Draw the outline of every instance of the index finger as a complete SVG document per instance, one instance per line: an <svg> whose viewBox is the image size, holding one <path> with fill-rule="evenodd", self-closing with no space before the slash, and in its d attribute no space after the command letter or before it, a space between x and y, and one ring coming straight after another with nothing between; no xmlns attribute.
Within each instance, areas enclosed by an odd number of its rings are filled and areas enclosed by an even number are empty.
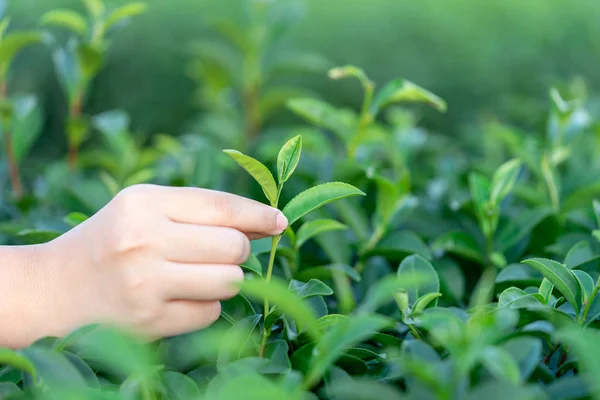
<svg viewBox="0 0 600 400"><path fill-rule="evenodd" d="M279 235L288 227L288 219L277 209L248 198L220 191L188 187L166 187L162 186L159 194L164 213L170 219L175 222L234 228L242 232L255 235Z"/></svg>

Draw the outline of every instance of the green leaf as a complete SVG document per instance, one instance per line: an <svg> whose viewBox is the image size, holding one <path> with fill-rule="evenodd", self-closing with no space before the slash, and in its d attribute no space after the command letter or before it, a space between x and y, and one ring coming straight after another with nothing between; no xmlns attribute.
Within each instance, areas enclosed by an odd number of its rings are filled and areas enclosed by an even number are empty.
<svg viewBox="0 0 600 400"><path fill-rule="evenodd" d="M102 1L103 0L84 0L85 5L89 13L95 18L97 18L103 15L105 11L105 7Z"/></svg>
<svg viewBox="0 0 600 400"><path fill-rule="evenodd" d="M527 385L512 385L505 382L489 381L473 388L468 394L464 396L464 400L479 400L483 399L490 400L504 400L508 399L515 400L546 400L547 398L545 394L540 387L531 384Z"/></svg>
<svg viewBox="0 0 600 400"><path fill-rule="evenodd" d="M552 209L547 206L543 206L534 209L525 211L516 218L510 219L506 224L501 225L494 238L495 244L494 248L500 252L504 252L516 244L525 237L546 218L552 214Z"/></svg>
<svg viewBox="0 0 600 400"><path fill-rule="evenodd" d="M599 319L600 317L600 296L598 295L597 295L591 300L592 302L589 307L585 322L587 326L588 325L593 322Z"/></svg>
<svg viewBox="0 0 600 400"><path fill-rule="evenodd" d="M572 272L575 276L579 282L581 289L582 297L581 304L585 304L588 300L592 293L594 289L595 284L593 278L589 274L584 271L578 270L573 270Z"/></svg>
<svg viewBox="0 0 600 400"><path fill-rule="evenodd" d="M371 114L375 115L383 108L389 104L393 103L416 102L425 103L435 107L438 111L445 112L447 108L447 104L444 100L432 93L406 79L395 79L386 84L377 94L374 99L371 106Z"/></svg>
<svg viewBox="0 0 600 400"><path fill-rule="evenodd" d="M86 79L90 79L94 77L98 72L102 66L104 59L103 50L99 46L89 45L91 44L80 43L77 48L77 56L83 75Z"/></svg>
<svg viewBox="0 0 600 400"><path fill-rule="evenodd" d="M162 383L164 392L167 398L175 400L184 400L198 398L202 396L199 388L193 379L181 373L172 371L165 371L162 375Z"/></svg>
<svg viewBox="0 0 600 400"><path fill-rule="evenodd" d="M600 393L600 381L596 378L600 372L600 334L595 330L588 329L584 330L574 325L562 329L557 334L557 340L564 341L569 348L579 358L579 372L597 398Z"/></svg>
<svg viewBox="0 0 600 400"><path fill-rule="evenodd" d="M278 180L280 184L284 183L291 177L297 166L301 155L302 145L302 135L297 135L286 143L284 145L281 149L278 155L277 160Z"/></svg>
<svg viewBox="0 0 600 400"><path fill-rule="evenodd" d="M49 229L26 229L17 233L16 237L22 241L27 244L38 244L50 242L60 236L63 233L61 232Z"/></svg>
<svg viewBox="0 0 600 400"><path fill-rule="evenodd" d="M296 295L288 290L287 285L280 279L273 277L270 283L260 279L246 280L242 286L242 293L255 299L263 300L268 300L274 304L276 304L278 309L285 313L289 317L295 319L298 326L304 328L314 339L318 339L320 335L314 311L300 298Z"/></svg>
<svg viewBox="0 0 600 400"><path fill-rule="evenodd" d="M251 157L247 156L236 150L222 150L232 158L254 178L260 185L267 198L271 203L271 205L276 205L278 198L278 192L277 185L273 176L266 166L265 166L257 160Z"/></svg>
<svg viewBox="0 0 600 400"><path fill-rule="evenodd" d="M24 356L12 350L0 348L0 365L5 366L9 366L16 369L23 371L28 374L34 379L36 379L36 370L34 365Z"/></svg>
<svg viewBox="0 0 600 400"><path fill-rule="evenodd" d="M428 293L423 295L416 300L413 307L411 314L421 313L431 304L435 301L434 306L437 302L436 299L442 296L442 294L438 292Z"/></svg>
<svg viewBox="0 0 600 400"><path fill-rule="evenodd" d="M522 165L521 161L517 159L508 161L500 166L493 175L490 187L490 202L497 207L505 197L510 193L514 186L518 177Z"/></svg>
<svg viewBox="0 0 600 400"><path fill-rule="evenodd" d="M518 365L511 355L510 353L498 347L492 346L487 346L481 353L479 358L481 362L491 374L500 380L502 380L512 384L518 384L521 380L521 374Z"/></svg>
<svg viewBox="0 0 600 400"><path fill-rule="evenodd" d="M68 359L62 354L58 353L46 348L35 346L31 346L20 351L35 367L38 379L51 388L59 388L65 386L69 388L82 388L88 385L82 375Z"/></svg>
<svg viewBox="0 0 600 400"><path fill-rule="evenodd" d="M546 305L549 302L554 286L548 279L544 278L542 281L541 285L540 285L538 293L544 297Z"/></svg>
<svg viewBox="0 0 600 400"><path fill-rule="evenodd" d="M235 360L242 358L254 331L263 315L258 314L254 315L248 316L237 321L225 332L223 341L225 345L221 347L218 356L217 362L219 366L223 366Z"/></svg>
<svg viewBox="0 0 600 400"><path fill-rule="evenodd" d="M48 12L41 17L41 23L45 25L56 25L67 29L83 37L87 35L89 31L89 26L84 16L77 12L67 9L56 9Z"/></svg>
<svg viewBox="0 0 600 400"><path fill-rule="evenodd" d="M385 400L401 400L406 398L394 386L375 381L370 379L362 378L347 380L337 380L332 382L325 388L329 398L333 400L370 400L374 399Z"/></svg>
<svg viewBox="0 0 600 400"><path fill-rule="evenodd" d="M21 390L15 383L9 382L0 382L0 398L5 399L19 398L20 396L16 395L21 392Z"/></svg>
<svg viewBox="0 0 600 400"><path fill-rule="evenodd" d="M104 30L107 31L115 25L123 20L137 16L145 12L147 8L147 4L144 2L132 2L118 8L111 13L110 13L105 22Z"/></svg>
<svg viewBox="0 0 600 400"><path fill-rule="evenodd" d="M376 315L363 314L347 319L340 320L336 325L319 339L316 346L313 351L310 366L306 378L307 386L311 387L316 384L329 367L339 358L346 349L350 348L373 335L381 329L389 324L389 319Z"/></svg>
<svg viewBox="0 0 600 400"><path fill-rule="evenodd" d="M548 280L552 282L565 298L573 307L578 314L581 307L581 297L582 299L581 289L578 281L574 274L562 264L552 260L539 258L535 258L523 261L523 263L531 266L544 275Z"/></svg>
<svg viewBox="0 0 600 400"><path fill-rule="evenodd" d="M26 47L42 42L42 34L35 32L14 32L4 37L0 45L0 53L1 77L5 78L10 64L16 55L18 53Z"/></svg>
<svg viewBox="0 0 600 400"><path fill-rule="evenodd" d="M347 226L337 221L330 219L317 219L304 223L298 230L296 236L296 248L300 248L304 243L313 237L321 233L329 231L338 230L342 230L347 229Z"/></svg>
<svg viewBox="0 0 600 400"><path fill-rule="evenodd" d="M430 246L432 251L441 253L445 252L457 255L470 260L480 263L484 263L484 257L477 242L469 233L461 231L457 231L453 232L449 232L442 235L433 241Z"/></svg>
<svg viewBox="0 0 600 400"><path fill-rule="evenodd" d="M355 77L360 81L363 86L370 86L374 84L371 82L365 73L363 69L352 65L346 65L344 66L331 68L328 72L328 78L335 80L350 77Z"/></svg>
<svg viewBox="0 0 600 400"><path fill-rule="evenodd" d="M414 254L404 259L397 269L398 276L414 276L416 280L417 275L418 276L423 279L423 284L417 287L407 288L407 292L409 296L409 301L411 304L415 302L424 294L440 292L440 286L439 277L432 264L424 258L417 254Z"/></svg>
<svg viewBox="0 0 600 400"><path fill-rule="evenodd" d="M253 272L262 277L262 269L263 269L262 265L258 259L254 254L250 254L249 258L241 265L241 267L248 270Z"/></svg>
<svg viewBox="0 0 600 400"><path fill-rule="evenodd" d="M372 251L368 252L369 255L381 255L391 259L401 259L411 254L418 254L427 259L432 259L432 254L428 247L420 237L414 233L409 231L397 231L385 236Z"/></svg>
<svg viewBox="0 0 600 400"><path fill-rule="evenodd" d="M308 213L324 205L333 201L351 196L365 195L363 192L351 185L339 182L331 182L318 185L310 188L302 192L295 197L286 205L282 211L287 218L289 225L291 225Z"/></svg>
<svg viewBox="0 0 600 400"><path fill-rule="evenodd" d="M289 100L286 104L287 108L318 127L328 129L332 131L336 134L343 140L349 140L351 134L352 128L343 117L340 111L327 103L319 100L308 98L298 98Z"/></svg>
<svg viewBox="0 0 600 400"><path fill-rule="evenodd" d="M307 268L303 269L295 275L296 279L303 281L306 281L312 278L321 279L321 280L332 279L333 271L339 271L341 272L353 280L357 282L361 282L361 277L359 273L352 267L348 265L344 264L329 264L329 265Z"/></svg>
<svg viewBox="0 0 600 400"><path fill-rule="evenodd" d="M599 256L595 254L587 240L583 240L574 245L568 252L564 262L568 269L573 269L581 268L581 267L590 262L598 260Z"/></svg>
<svg viewBox="0 0 600 400"><path fill-rule="evenodd" d="M518 364L520 372L520 377L522 382L528 380L541 360L542 352L542 343L540 339L531 337L517 337L503 342L500 347L510 354Z"/></svg>
<svg viewBox="0 0 600 400"><path fill-rule="evenodd" d="M426 271L419 270L414 272L404 273L400 273L396 276L391 275L380 279L371 286L369 288L362 302L357 309L357 312L364 313L373 312L383 305L393 301L393 296L400 291L408 291L410 288L413 292L418 292L417 289L426 285L431 285L431 275Z"/></svg>
<svg viewBox="0 0 600 400"><path fill-rule="evenodd" d="M499 297L498 303L498 307L504 307L509 305L518 299L522 297L527 295L527 293L521 289L514 287L509 287L502 292Z"/></svg>
<svg viewBox="0 0 600 400"><path fill-rule="evenodd" d="M328 296L333 294L333 290L328 286L319 280L317 279L311 279L306 283L294 280L291 280L289 284L289 290L300 298L305 299L310 298L316 296Z"/></svg>
<svg viewBox="0 0 600 400"><path fill-rule="evenodd" d="M72 212L65 216L63 220L64 222L72 227L74 227L82 223L88 219L89 217L86 215L82 213L76 212Z"/></svg>

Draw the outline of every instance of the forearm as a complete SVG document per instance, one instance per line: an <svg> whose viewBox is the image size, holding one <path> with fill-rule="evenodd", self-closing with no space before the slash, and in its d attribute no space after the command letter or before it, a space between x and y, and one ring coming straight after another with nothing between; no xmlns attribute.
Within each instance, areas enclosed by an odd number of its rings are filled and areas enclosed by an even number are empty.
<svg viewBox="0 0 600 400"><path fill-rule="evenodd" d="M45 315L49 312L48 295L48 282L51 278L52 271L48 266L47 252L49 248L45 245L34 245L32 246L0 246L0 347L18 348L26 346L40 337L51 334L56 328L51 325L56 323L50 315Z"/></svg>

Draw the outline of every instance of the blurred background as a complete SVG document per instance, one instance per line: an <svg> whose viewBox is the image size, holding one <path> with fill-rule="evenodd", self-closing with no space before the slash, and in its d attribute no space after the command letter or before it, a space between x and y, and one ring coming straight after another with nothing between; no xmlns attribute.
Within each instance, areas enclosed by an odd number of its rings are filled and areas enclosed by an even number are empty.
<svg viewBox="0 0 600 400"><path fill-rule="evenodd" d="M539 129L544 120L540 116L549 103L548 88L582 77L590 88L596 88L600 79L597 70L600 59L600 2L593 0L489 0L430 0L417 2L408 0L308 0L294 9L298 19L286 35L284 46L325 56L331 66L349 63L363 67L370 77L380 84L399 75L418 83L444 98L450 106L446 114L422 111L423 125L451 135L457 135L474 121L494 116L529 129ZM222 17L235 21L243 8L239 0L148 0L148 12L114 36L106 66L95 80L87 106L91 113L120 107L130 114L135 130L143 134L159 132L179 134L189 129L190 123L202 109L193 100L197 84L185 71L194 54L188 48L195 40L208 38L209 22ZM13 89L38 93L50 111L43 137L38 147L50 152L54 146L60 147L64 107L61 93L53 74L48 48L29 48L18 58L14 76L10 83ZM80 0L8 0L6 14L12 15L14 28L38 29L40 17L49 10L66 7L83 10ZM357 106L360 102L360 88L352 82L330 82L325 73L298 74L293 78L334 104Z"/></svg>

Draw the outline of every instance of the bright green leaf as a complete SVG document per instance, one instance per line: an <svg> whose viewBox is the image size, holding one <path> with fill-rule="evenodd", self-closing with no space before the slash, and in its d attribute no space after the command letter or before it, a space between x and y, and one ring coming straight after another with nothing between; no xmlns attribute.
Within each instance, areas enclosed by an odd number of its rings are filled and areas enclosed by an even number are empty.
<svg viewBox="0 0 600 400"><path fill-rule="evenodd" d="M412 313L418 313L423 312L426 308L440 297L443 295L438 292L433 292L429 293L423 295L416 300L413 307ZM435 302L434 305L435 307Z"/></svg>
<svg viewBox="0 0 600 400"><path fill-rule="evenodd" d="M585 304L588 300L592 293L594 289L595 283L593 279L589 274L584 271L578 270L573 270L572 272L575 276L579 282L581 289L582 297L581 304Z"/></svg>
<svg viewBox="0 0 600 400"><path fill-rule="evenodd" d="M538 293L543 296L543 297L545 299L546 305L550 299L550 297L554 288L554 286L548 279L544 278L542 281L541 285L540 285Z"/></svg>
<svg viewBox="0 0 600 400"><path fill-rule="evenodd" d="M302 135L298 135L293 138L284 144L279 153L277 159L278 180L280 184L284 183L290 178L297 166L301 155L302 145Z"/></svg>
<svg viewBox="0 0 600 400"><path fill-rule="evenodd" d="M518 177L522 165L521 161L517 159L508 161L500 166L493 175L490 187L490 202L494 205L499 205L502 200L510 193L514 186Z"/></svg>
<svg viewBox="0 0 600 400"><path fill-rule="evenodd" d="M331 182L315 186L302 192L295 197L284 207L283 212L287 218L289 225L291 225L305 215L310 212L332 201L352 196L365 195L363 192L351 185L339 182Z"/></svg>
<svg viewBox="0 0 600 400"><path fill-rule="evenodd" d="M251 157L247 156L236 150L222 150L232 158L254 178L260 185L267 198L271 203L271 205L276 205L278 198L278 192L277 185L273 176L266 166L265 166L257 160Z"/></svg>
<svg viewBox="0 0 600 400"><path fill-rule="evenodd" d="M63 220L64 222L72 227L74 227L82 223L88 219L89 217L86 215L82 213L76 212L72 212L65 216Z"/></svg>
<svg viewBox="0 0 600 400"><path fill-rule="evenodd" d="M84 16L77 12L67 9L59 9L50 11L43 15L41 19L42 24L59 26L67 29L83 37L87 35L89 31L89 26Z"/></svg>
<svg viewBox="0 0 600 400"><path fill-rule="evenodd" d="M436 108L438 111L445 112L447 108L446 102L439 97L423 88L405 79L396 79L391 81L378 92L373 101L371 107L371 114L376 115L382 109L389 104L393 103L416 102L429 104Z"/></svg>
<svg viewBox="0 0 600 400"><path fill-rule="evenodd" d="M36 375L36 371L35 367L27 358L20 354L12 350L0 348L0 365L4 366L8 366L25 372L32 376L35 380Z"/></svg>
<svg viewBox="0 0 600 400"><path fill-rule="evenodd" d="M18 53L26 47L38 43L42 42L42 34L35 32L15 32L5 36L0 44L0 55L1 77L5 78L10 64L16 55Z"/></svg>
<svg viewBox="0 0 600 400"><path fill-rule="evenodd" d="M130 18L137 16L145 12L147 8L147 4L144 2L133 2L122 6L110 13L105 22L105 31L107 31L112 27L121 21Z"/></svg>

